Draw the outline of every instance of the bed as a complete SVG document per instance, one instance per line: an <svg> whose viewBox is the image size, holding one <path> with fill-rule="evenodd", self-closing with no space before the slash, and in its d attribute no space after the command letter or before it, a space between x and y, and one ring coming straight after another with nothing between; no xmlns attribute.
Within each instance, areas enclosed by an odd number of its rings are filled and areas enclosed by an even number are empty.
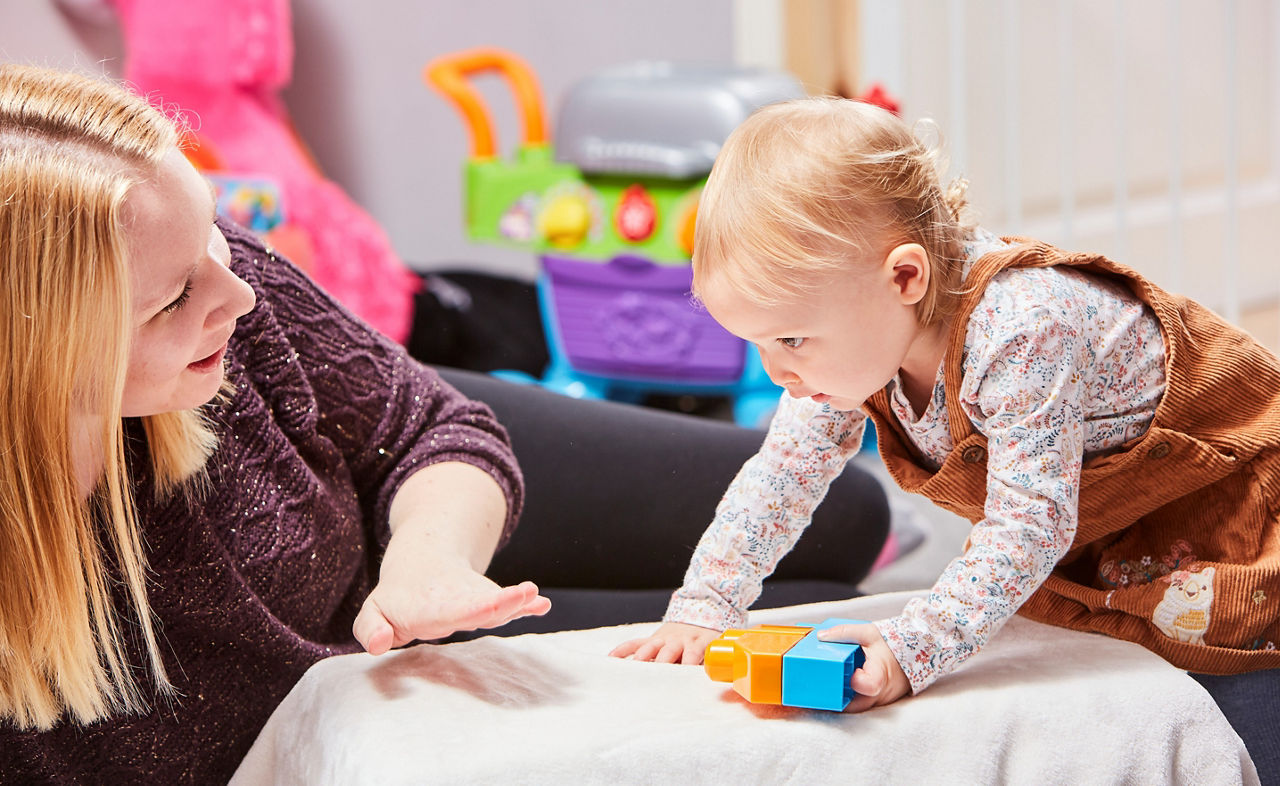
<svg viewBox="0 0 1280 786"><path fill-rule="evenodd" d="M859 715L747 704L727 685L710 681L701 668L618 660L604 655L614 644L652 629L647 624L411 647L377 658L363 654L331 658L312 667L272 716L237 772L232 784L609 783L798 783L815 781L1001 783L1258 783L1257 775L1242 743L1207 693L1187 675L1137 645L1014 618L981 655L921 695ZM830 617L876 618L895 612L913 595L909 592L753 612L751 623L812 623Z"/></svg>

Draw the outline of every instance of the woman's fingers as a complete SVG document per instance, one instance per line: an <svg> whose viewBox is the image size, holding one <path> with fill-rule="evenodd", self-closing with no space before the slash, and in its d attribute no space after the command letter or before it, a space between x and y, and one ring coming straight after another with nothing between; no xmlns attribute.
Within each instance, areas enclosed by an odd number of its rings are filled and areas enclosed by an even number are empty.
<svg viewBox="0 0 1280 786"><path fill-rule="evenodd" d="M387 621L371 598L365 601L353 624L353 633L357 640L370 654L380 655L389 650L393 643L394 637L394 630L391 624Z"/></svg>
<svg viewBox="0 0 1280 786"><path fill-rule="evenodd" d="M457 618L448 622L454 626L452 631L494 628L524 616L545 614L552 607L549 599L539 595L537 586L532 582L527 581L520 584L501 588L495 593L477 603Z"/></svg>

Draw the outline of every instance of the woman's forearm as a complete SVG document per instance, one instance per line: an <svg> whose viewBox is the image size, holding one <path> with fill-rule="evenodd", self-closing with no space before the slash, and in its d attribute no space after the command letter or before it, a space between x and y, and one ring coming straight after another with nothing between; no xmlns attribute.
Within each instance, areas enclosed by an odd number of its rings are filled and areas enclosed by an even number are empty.
<svg viewBox="0 0 1280 786"><path fill-rule="evenodd" d="M446 462L431 465L411 475L401 486L393 498L389 514L391 536L383 566L394 557L437 559L459 558L481 574L486 569L500 539L507 513L507 501L500 485L485 471L464 462Z"/></svg>

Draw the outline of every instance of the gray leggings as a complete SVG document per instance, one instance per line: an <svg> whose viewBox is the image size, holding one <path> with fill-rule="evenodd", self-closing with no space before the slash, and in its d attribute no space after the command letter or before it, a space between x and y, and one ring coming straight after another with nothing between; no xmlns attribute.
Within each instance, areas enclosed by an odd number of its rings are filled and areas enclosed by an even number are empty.
<svg viewBox="0 0 1280 786"><path fill-rule="evenodd" d="M764 433L720 421L625 404L569 398L534 386L516 385L474 372L441 369L442 376L467 396L488 403L509 432L526 481L525 509L511 542L495 556L488 573L499 584L533 579L554 603L546 617L521 619L491 633L507 635L660 620L672 591L681 584L695 543L712 519L716 505L738 469L760 446ZM890 527L887 499L877 480L852 464L834 482L804 536L767 582L757 608L854 597L882 547Z"/></svg>
<svg viewBox="0 0 1280 786"><path fill-rule="evenodd" d="M1280 668L1234 675L1191 674L1211 695L1244 742L1257 769L1262 785L1269 786L1280 784Z"/></svg>

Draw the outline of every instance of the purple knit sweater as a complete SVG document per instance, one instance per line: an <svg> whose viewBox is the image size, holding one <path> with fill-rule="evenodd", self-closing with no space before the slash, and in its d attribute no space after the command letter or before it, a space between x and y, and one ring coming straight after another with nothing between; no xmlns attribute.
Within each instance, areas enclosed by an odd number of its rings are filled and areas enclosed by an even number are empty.
<svg viewBox="0 0 1280 786"><path fill-rule="evenodd" d="M157 702L146 715L118 717L83 728L67 721L48 733L23 733L0 724L0 782L225 783L271 713L308 667L326 656L360 651L350 631L354 617L376 579L378 560L388 539L387 514L393 495L408 475L432 462L463 461L488 471L506 492L509 514L503 538L509 537L522 502L522 480L504 431L487 408L463 397L394 344L370 330L286 262L274 258L248 233L226 226L234 271L254 287L259 300L253 312L240 320L226 356L234 396L212 411L221 443L208 465L210 488L192 502L178 497L155 504L139 423L129 423L130 462L151 570L150 601L159 621L166 668L180 696L173 703Z"/></svg>

